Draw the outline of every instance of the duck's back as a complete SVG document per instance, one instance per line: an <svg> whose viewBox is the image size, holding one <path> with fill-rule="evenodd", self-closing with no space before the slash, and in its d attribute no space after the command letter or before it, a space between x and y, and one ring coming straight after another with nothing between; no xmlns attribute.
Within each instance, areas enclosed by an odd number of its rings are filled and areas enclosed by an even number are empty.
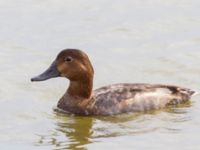
<svg viewBox="0 0 200 150"><path fill-rule="evenodd" d="M166 106L171 104L174 105L190 100L191 96L196 92L189 89L184 88L175 86L167 85L162 85L158 84L154 85L150 84L114 84L112 85L103 87L98 89L94 91L94 97L95 101L94 105L96 109L95 108L95 113L98 114L107 115L123 113L128 112L137 112L163 108Z"/></svg>

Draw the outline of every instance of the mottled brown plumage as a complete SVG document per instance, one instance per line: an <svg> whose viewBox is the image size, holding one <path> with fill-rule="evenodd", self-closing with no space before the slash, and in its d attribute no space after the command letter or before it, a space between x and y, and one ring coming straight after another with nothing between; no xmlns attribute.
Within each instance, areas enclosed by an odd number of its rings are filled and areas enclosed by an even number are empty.
<svg viewBox="0 0 200 150"><path fill-rule="evenodd" d="M48 69L42 74L32 79L32 81L40 81L59 76L65 77L70 80L70 84L67 91L59 101L57 107L62 110L71 113L81 115L111 115L130 112L138 112L164 108L168 105L176 105L188 101L195 92L189 89L171 85L149 84L128 84L130 83L115 84L107 86L97 89L92 92L93 82L93 76L94 72L92 66L88 57L85 53L79 50L73 49L67 49L60 52L55 60L49 69Z"/></svg>

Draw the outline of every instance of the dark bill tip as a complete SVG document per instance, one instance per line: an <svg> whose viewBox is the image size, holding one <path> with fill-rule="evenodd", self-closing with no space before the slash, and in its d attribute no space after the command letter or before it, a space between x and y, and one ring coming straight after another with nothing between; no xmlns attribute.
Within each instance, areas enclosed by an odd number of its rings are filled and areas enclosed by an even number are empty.
<svg viewBox="0 0 200 150"><path fill-rule="evenodd" d="M42 79L42 78L38 76L36 77L31 78L31 82L40 81L44 81L45 79ZM46 79L46 80L47 80L48 79Z"/></svg>

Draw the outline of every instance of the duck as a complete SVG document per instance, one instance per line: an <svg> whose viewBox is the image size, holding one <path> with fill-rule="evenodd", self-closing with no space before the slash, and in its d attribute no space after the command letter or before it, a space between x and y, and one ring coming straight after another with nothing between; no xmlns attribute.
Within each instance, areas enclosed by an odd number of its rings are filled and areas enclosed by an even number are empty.
<svg viewBox="0 0 200 150"><path fill-rule="evenodd" d="M172 105L176 106L179 104L184 103L190 100L192 96L196 94L195 91L188 88L181 87L173 85L158 84L138 83L121 83L113 84L101 87L93 91L93 86L94 70L90 60L86 53L84 51L77 49L63 49L57 56L48 69L41 74L32 78L31 77L31 81L43 81L51 78L62 77L69 79L69 84L67 90L57 103L57 107L58 109L71 114L80 115L93 115L98 116L102 115L106 116L111 115L116 115L124 113L143 112L151 110L156 110L164 108Z"/></svg>

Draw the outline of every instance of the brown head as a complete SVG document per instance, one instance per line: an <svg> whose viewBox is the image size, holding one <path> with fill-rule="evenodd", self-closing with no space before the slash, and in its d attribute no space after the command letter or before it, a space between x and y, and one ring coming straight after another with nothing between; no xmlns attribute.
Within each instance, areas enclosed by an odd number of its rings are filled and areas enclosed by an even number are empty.
<svg viewBox="0 0 200 150"><path fill-rule="evenodd" d="M70 86L68 89L68 93L72 95L80 96L85 97L89 97L91 94L93 78L94 71L90 61L88 57L83 51L75 49L65 49L60 52L56 58L56 59L46 71L38 76L35 77L30 80L33 81L43 81L51 78L60 77L65 77L69 79L70 81ZM88 92L84 91L84 89L88 89Z"/></svg>

